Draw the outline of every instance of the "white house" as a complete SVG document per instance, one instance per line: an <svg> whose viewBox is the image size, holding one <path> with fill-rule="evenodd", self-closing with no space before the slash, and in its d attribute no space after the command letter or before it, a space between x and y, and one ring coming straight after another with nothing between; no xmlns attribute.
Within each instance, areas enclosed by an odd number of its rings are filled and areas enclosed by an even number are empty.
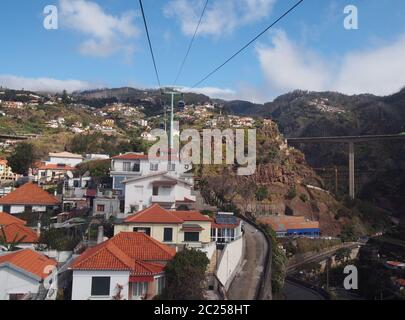
<svg viewBox="0 0 405 320"><path fill-rule="evenodd" d="M57 271L56 268L57 262L30 249L26 249L15 252L0 254L0 300L17 300L26 299L35 295L39 292L41 286L50 288L51 282L55 285L55 280Z"/></svg>
<svg viewBox="0 0 405 320"><path fill-rule="evenodd" d="M118 193L124 194L124 189L125 187L123 181L154 174L164 172L168 175L175 177L179 179L183 179L193 185L193 179L192 175L188 175L186 172L191 170L192 166L188 164L181 164L179 160L175 159L168 161L167 157L162 156L161 158L156 157L149 159L148 155L137 153L129 153L121 155L112 158L110 175L113 179L113 189Z"/></svg>
<svg viewBox="0 0 405 320"><path fill-rule="evenodd" d="M177 178L171 175L167 171L153 174L130 178L123 181L125 188L125 206L124 213L127 214L137 212L154 204L158 204L167 209L173 209L182 208L189 209L193 208L196 200L196 196L192 195L193 185L185 180Z"/></svg>
<svg viewBox="0 0 405 320"><path fill-rule="evenodd" d="M60 153L49 153L49 160L45 163L47 164L58 165L62 165L74 167L79 164L83 161L83 157L80 155L67 152L62 152Z"/></svg>
<svg viewBox="0 0 405 320"><path fill-rule="evenodd" d="M86 251L72 263L69 269L73 270L72 300L149 300L162 293L165 283L164 266L176 255L176 250L155 240L143 233L131 232L123 232L110 239Z"/></svg>
<svg viewBox="0 0 405 320"><path fill-rule="evenodd" d="M45 212L49 209L53 209L59 205L60 201L55 197L36 185L31 183L26 183L0 199L0 212L4 212L12 214L17 214L27 212Z"/></svg>

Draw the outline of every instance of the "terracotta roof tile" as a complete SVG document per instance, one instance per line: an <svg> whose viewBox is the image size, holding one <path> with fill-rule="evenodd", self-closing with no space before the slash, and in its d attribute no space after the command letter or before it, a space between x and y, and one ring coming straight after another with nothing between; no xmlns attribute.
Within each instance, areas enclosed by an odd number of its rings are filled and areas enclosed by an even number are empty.
<svg viewBox="0 0 405 320"><path fill-rule="evenodd" d="M167 210L156 204L150 207L139 212L129 217L124 221L127 223L159 223L178 224L182 224L184 221L180 218L176 216L173 212Z"/></svg>
<svg viewBox="0 0 405 320"><path fill-rule="evenodd" d="M10 214L2 212L0 212L0 226L3 226L15 223L20 223L18 224L26 225L26 221L20 219Z"/></svg>
<svg viewBox="0 0 405 320"><path fill-rule="evenodd" d="M40 166L36 169L41 170L52 170L69 171L74 171L77 169L68 165L49 164L47 164L45 165Z"/></svg>
<svg viewBox="0 0 405 320"><path fill-rule="evenodd" d="M277 232L285 231L293 229L319 229L320 226L318 221L306 221L305 217L301 216L271 216L267 217L262 217L258 220L263 223L268 224Z"/></svg>
<svg viewBox="0 0 405 320"><path fill-rule="evenodd" d="M163 265L156 263L156 261L168 261L172 259L176 253L175 249L167 246L153 239L145 234L133 232L124 232L119 234L107 241L93 248L89 249L85 252L72 264L71 269L76 270L127 270L131 272L131 275L149 275L158 274L163 271Z"/></svg>
<svg viewBox="0 0 405 320"><path fill-rule="evenodd" d="M173 215L174 214L179 218L186 222L187 221L201 221L199 222L206 221L211 221L211 218L205 216L199 212L195 211L173 211Z"/></svg>
<svg viewBox="0 0 405 320"><path fill-rule="evenodd" d="M49 274L44 273L45 269L49 266L56 266L57 262L56 261L38 253L30 249L25 249L15 252L6 254L0 256L0 264L9 263L41 278L41 279L45 279Z"/></svg>
<svg viewBox="0 0 405 320"><path fill-rule="evenodd" d="M119 155L112 158L112 159L121 160L143 160L148 159L148 155L132 153L126 153L128 154Z"/></svg>
<svg viewBox="0 0 405 320"><path fill-rule="evenodd" d="M47 192L38 186L32 183L27 183L0 199L0 204L9 205L57 205L61 202L57 198Z"/></svg>
<svg viewBox="0 0 405 320"><path fill-rule="evenodd" d="M8 243L15 241L26 244L38 243L38 237L37 233L33 230L20 223L14 223L12 224L6 225L1 227L0 232L0 238L4 239L4 234L5 236L5 241Z"/></svg>

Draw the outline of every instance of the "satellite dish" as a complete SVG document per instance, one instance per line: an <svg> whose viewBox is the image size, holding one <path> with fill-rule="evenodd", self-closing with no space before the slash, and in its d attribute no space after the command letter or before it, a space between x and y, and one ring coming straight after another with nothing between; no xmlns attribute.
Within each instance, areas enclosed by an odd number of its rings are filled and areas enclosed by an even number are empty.
<svg viewBox="0 0 405 320"><path fill-rule="evenodd" d="M67 170L66 174L68 178L73 179L73 177L74 177L72 172L68 171Z"/></svg>

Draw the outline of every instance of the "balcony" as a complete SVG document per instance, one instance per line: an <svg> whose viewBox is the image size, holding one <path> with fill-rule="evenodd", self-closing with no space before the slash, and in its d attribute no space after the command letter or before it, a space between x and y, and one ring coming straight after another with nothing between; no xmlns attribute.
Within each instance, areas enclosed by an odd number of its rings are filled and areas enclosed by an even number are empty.
<svg viewBox="0 0 405 320"><path fill-rule="evenodd" d="M155 196L156 195L152 196L152 203L174 203L175 201L175 197L170 195L159 195Z"/></svg>

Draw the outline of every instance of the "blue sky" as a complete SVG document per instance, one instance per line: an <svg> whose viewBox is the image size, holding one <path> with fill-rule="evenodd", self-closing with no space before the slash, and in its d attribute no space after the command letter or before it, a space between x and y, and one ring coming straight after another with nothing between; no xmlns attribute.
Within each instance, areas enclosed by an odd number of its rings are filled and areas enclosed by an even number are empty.
<svg viewBox="0 0 405 320"><path fill-rule="evenodd" d="M335 90L350 94L361 93L390 94L405 86L405 0L305 0L303 4L240 56L195 90L228 99L238 98L260 102L268 101L280 94L296 89L317 90ZM77 90L98 87L157 87L137 0L2 0L0 15L0 38L2 42L0 53L0 85L15 88L58 90L62 88ZM297 0L210 0L201 28L179 83L182 87L190 87L233 53L293 4ZM167 85L172 85L205 0L143 0L162 82ZM59 15L59 30L46 30L43 26L43 8L48 5L57 5ZM359 30L346 30L343 26L345 15L343 11L346 5L354 5L358 8Z"/></svg>

